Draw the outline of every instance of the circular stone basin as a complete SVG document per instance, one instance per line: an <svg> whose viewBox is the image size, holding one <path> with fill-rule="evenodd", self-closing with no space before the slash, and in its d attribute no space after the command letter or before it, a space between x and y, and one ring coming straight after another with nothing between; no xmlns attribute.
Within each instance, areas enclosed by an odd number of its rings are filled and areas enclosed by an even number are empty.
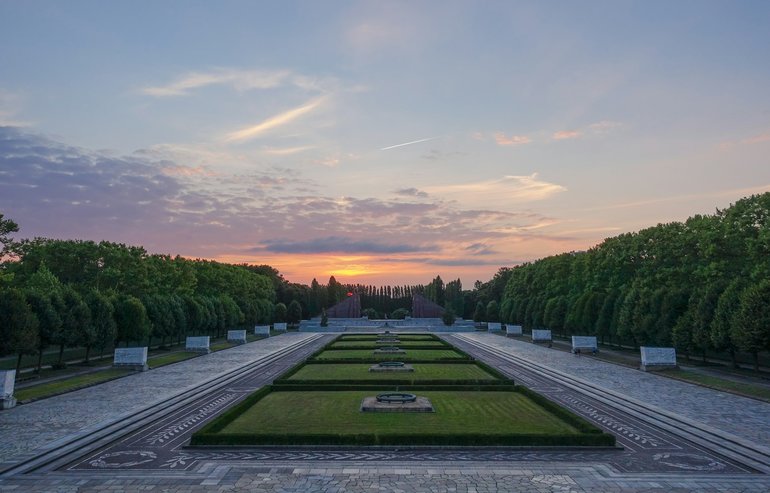
<svg viewBox="0 0 770 493"><path fill-rule="evenodd" d="M405 367L405 362L387 361L387 362L383 362L379 363L379 366L384 367L392 368L397 367Z"/></svg>
<svg viewBox="0 0 770 493"><path fill-rule="evenodd" d="M416 402L417 398L416 394L393 392L392 392L378 394L376 397L377 402L390 403L405 403Z"/></svg>

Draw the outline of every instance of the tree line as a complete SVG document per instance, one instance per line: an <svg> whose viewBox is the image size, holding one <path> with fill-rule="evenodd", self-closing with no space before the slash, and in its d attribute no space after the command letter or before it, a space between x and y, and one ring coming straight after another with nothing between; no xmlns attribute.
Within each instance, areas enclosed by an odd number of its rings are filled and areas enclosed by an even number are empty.
<svg viewBox="0 0 770 493"><path fill-rule="evenodd" d="M0 235L5 259L0 270L0 355L17 354L17 368L23 355L38 355L38 370L45 351L55 346L59 351L58 365L63 365L64 348L85 347L87 361L92 349L100 350L130 343L151 345L153 341L164 344L182 340L187 335L223 335L227 329L271 322L279 312L274 287L269 277L247 267L202 260L192 260L164 255L150 255L143 248L107 242L37 239L14 242L8 236L19 229L16 224L0 215Z"/></svg>
<svg viewBox="0 0 770 493"><path fill-rule="evenodd" d="M560 334L596 335L603 341L639 346L644 345L674 346L685 354L715 351L731 355L734 364L737 350L751 353L757 369L759 352L770 349L770 192L741 199L729 207L710 215L696 215L683 222L671 222L609 238L587 251L566 253L548 257L510 269L499 309L501 321L523 325L526 329L549 328Z"/></svg>

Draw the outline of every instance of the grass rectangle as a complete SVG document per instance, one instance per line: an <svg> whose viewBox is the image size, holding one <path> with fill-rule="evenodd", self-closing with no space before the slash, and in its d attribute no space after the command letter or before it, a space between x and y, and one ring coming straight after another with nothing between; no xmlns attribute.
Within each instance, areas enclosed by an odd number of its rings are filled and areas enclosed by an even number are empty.
<svg viewBox="0 0 770 493"><path fill-rule="evenodd" d="M353 348L370 347L372 348L388 346L395 346L407 348L410 347L437 348L448 348L449 346L442 341L434 340L401 340L398 342L386 342L378 343L376 339L366 341L346 340L337 341L331 344L329 348Z"/></svg>
<svg viewBox="0 0 770 493"><path fill-rule="evenodd" d="M290 376L288 380L318 381L329 380L369 381L384 380L497 380L497 378L475 364L441 364L419 363L413 364L414 372L372 372L368 371L372 363L354 364L307 364L298 371Z"/></svg>
<svg viewBox="0 0 770 493"><path fill-rule="evenodd" d="M223 416L208 425L193 437L192 445L213 444L246 445L286 444L352 444L519 445L613 445L613 436L600 433L586 433L555 414L549 412L525 394L512 391L487 392L483 391L448 391L428 390L417 393L430 399L435 409L435 413L365 413L360 411L361 402L366 396L377 395L374 390L350 390L346 391L261 392L253 402L246 402L230 415Z"/></svg>
<svg viewBox="0 0 770 493"><path fill-rule="evenodd" d="M405 354L393 354L383 353L375 354L373 349L343 349L339 350L325 350L315 357L320 360L370 360L375 361L392 360L396 359L400 361L462 359L467 359L468 357L452 349L415 349L411 350L407 349Z"/></svg>

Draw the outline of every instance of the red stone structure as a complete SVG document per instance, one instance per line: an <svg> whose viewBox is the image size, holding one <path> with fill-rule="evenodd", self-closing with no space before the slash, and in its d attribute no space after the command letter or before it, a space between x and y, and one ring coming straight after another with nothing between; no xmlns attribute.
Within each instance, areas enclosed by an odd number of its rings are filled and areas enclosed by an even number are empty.
<svg viewBox="0 0 770 493"><path fill-rule="evenodd" d="M342 301L326 310L327 316L329 318L361 318L361 305L359 293L354 293Z"/></svg>
<svg viewBox="0 0 770 493"><path fill-rule="evenodd" d="M444 310L441 306L429 300L423 296L418 294L413 294L412 311L412 318L440 318L443 316Z"/></svg>

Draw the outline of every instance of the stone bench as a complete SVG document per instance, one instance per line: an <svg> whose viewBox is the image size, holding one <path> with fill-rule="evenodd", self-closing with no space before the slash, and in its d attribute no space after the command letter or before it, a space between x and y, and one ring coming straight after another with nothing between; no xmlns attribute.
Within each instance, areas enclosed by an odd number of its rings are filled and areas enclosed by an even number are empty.
<svg viewBox="0 0 770 493"><path fill-rule="evenodd" d="M113 366L117 367L135 369L141 371L147 371L149 368L147 363L148 355L148 347L133 347L131 348L116 348L114 351L114 357Z"/></svg>
<svg viewBox="0 0 770 493"><path fill-rule="evenodd" d="M0 410L13 408L17 402L13 395L15 386L15 380L16 370L7 370L5 371L0 371Z"/></svg>

